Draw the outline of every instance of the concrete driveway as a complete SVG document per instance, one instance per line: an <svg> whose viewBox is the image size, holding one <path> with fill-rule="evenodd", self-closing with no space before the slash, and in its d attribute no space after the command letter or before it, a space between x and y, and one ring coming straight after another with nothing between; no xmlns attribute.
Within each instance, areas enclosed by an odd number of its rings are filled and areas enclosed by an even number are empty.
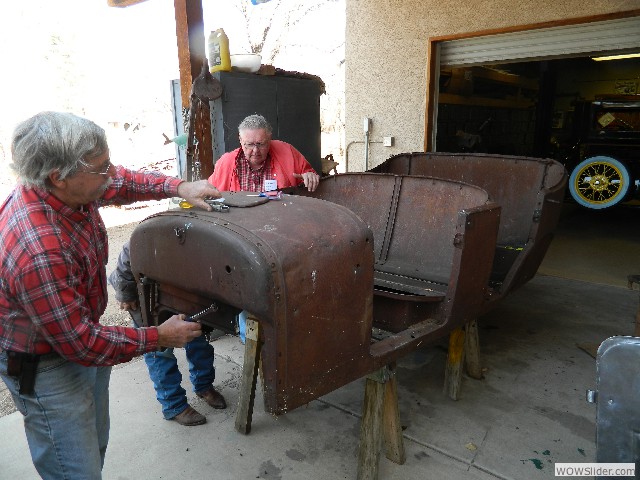
<svg viewBox="0 0 640 480"><path fill-rule="evenodd" d="M539 275L480 321L480 340L485 379L481 381L464 377L461 397L456 403L441 393L446 352L442 344L415 351L398 364L400 414L407 457L405 465L397 465L381 457L379 479L517 479L554 478L554 462L595 462L595 407L585 402L585 390L595 387L595 361L583 347L596 346L610 336L632 333L638 293L621 288ZM112 432L104 470L104 479L200 478L205 479L356 479L358 441L364 381L359 380L278 418L264 413L261 396L257 397L252 432L246 436L235 432L234 423L243 348L236 337L224 336L213 341L216 349L217 384L229 402L229 409L216 412L190 393L193 405L208 417L206 425L187 428L163 419L143 362L137 360L114 370L111 383ZM19 413L0 418L0 470L2 478L37 479L28 452ZM594 304L603 307L597 316L593 314Z"/></svg>

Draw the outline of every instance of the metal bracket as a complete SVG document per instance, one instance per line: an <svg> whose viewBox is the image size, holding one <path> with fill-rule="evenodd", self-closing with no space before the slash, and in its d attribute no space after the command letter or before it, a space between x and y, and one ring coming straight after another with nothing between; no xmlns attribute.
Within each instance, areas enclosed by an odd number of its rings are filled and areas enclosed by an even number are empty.
<svg viewBox="0 0 640 480"><path fill-rule="evenodd" d="M174 228L174 232L176 236L178 239L180 245L184 244L184 243L186 239L186 234L187 230L193 225L191 223L187 223L182 227L176 227Z"/></svg>

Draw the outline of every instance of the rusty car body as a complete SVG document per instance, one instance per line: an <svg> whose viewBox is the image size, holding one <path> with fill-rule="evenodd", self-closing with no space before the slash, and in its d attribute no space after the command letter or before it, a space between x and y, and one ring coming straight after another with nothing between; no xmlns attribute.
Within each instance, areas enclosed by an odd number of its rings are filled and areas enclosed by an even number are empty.
<svg viewBox="0 0 640 480"><path fill-rule="evenodd" d="M486 190L492 200L502 207L501 216L495 251L494 261L485 299L483 303L483 312L488 311L508 294L528 282L536 273L551 243L560 215L568 177L564 166L555 160L517 156L474 153L465 154L416 152L395 155L373 168L371 172L434 177L465 182ZM431 200L427 197L423 197L424 203Z"/></svg>
<svg viewBox="0 0 640 480"><path fill-rule="evenodd" d="M148 325L159 324L175 312L193 314L216 302L218 309L200 319L204 325L232 330L234 315L243 309L259 320L265 409L274 414L282 414L381 368L428 341L439 338L478 315L489 283L501 209L483 189L461 182L415 176L368 173L336 175L322 179L313 199L302 195L283 195L280 200L265 200L245 192L223 192L228 212L174 209L146 218L134 231L130 244L132 268L139 284L143 318ZM389 332L379 340L372 335L374 325Z"/></svg>

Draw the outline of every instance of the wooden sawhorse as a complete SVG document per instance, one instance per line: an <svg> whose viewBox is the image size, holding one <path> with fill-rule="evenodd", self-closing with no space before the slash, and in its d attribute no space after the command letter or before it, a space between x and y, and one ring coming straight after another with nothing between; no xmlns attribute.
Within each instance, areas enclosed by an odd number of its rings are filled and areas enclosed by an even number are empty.
<svg viewBox="0 0 640 480"><path fill-rule="evenodd" d="M398 464L405 464L406 458L399 416L397 386L397 381L395 373L395 362L367 376L366 381L360 435L357 480L376 480L378 476L378 469L382 440L384 440L386 458Z"/></svg>
<svg viewBox="0 0 640 480"><path fill-rule="evenodd" d="M466 324L464 328L456 328L450 333L447 359L445 373L444 392L452 399L457 401L461 387L463 369L465 365L469 376L476 379L482 379L482 371L479 356L479 344L477 320L475 319Z"/></svg>
<svg viewBox="0 0 640 480"><path fill-rule="evenodd" d="M395 363L382 368L366 377L366 381L360 435L357 480L377 480L379 461L383 438L387 458L396 463L403 464L406 459L399 418L397 384L395 373ZM248 314L246 324L245 351L239 397L239 403L234 426L239 433L250 434L260 360L259 321L254 317Z"/></svg>

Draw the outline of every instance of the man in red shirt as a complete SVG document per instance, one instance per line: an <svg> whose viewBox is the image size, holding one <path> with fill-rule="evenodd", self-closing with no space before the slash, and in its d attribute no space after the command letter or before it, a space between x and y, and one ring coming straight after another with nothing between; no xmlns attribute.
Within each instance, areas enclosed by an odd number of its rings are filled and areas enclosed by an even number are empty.
<svg viewBox="0 0 640 480"><path fill-rule="evenodd" d="M238 128L241 147L222 155L215 165L214 173L209 177L209 182L221 191L245 191L264 192L298 185L302 183L312 192L317 188L320 177L302 154L291 145L285 142L272 139L272 128L265 118L259 115L250 115L241 122Z"/></svg>
<svg viewBox="0 0 640 480"><path fill-rule="evenodd" d="M68 113L42 112L19 124L14 131L12 142L13 168L20 181L0 208L0 376L6 384L17 408L24 416L25 430L34 465L42 478L101 478L109 431L108 386L111 366L160 347L181 347L202 334L199 324L184 321L184 315L175 315L160 326L140 329L118 326L103 326L98 322L107 304L106 271L108 251L106 230L98 210L101 205L132 203L136 201L181 196L194 205L210 209L204 199L220 197L219 191L205 181L189 183L157 173L134 172L111 164L105 131L91 121Z"/></svg>
<svg viewBox="0 0 640 480"><path fill-rule="evenodd" d="M318 187L319 177L304 156L292 146L284 142L271 139L272 128L265 118L259 115L252 115L245 118L239 125L240 148L225 154L216 162L214 171L208 181L222 191L243 191L263 192L303 184L312 192ZM165 419L172 420L186 426L196 426L206 423L206 417L188 404L185 390L181 387L182 376L171 348L161 352L146 353L144 357ZM215 388L214 347L200 336L185 346L186 357L189 364L190 381L197 396L204 399L211 407L218 409L226 408L225 398ZM137 289L130 262L128 242L120 254L116 269L109 275L109 282L114 288L122 309L129 311L135 325L141 324L142 319L138 304ZM244 315L239 318L242 333Z"/></svg>

